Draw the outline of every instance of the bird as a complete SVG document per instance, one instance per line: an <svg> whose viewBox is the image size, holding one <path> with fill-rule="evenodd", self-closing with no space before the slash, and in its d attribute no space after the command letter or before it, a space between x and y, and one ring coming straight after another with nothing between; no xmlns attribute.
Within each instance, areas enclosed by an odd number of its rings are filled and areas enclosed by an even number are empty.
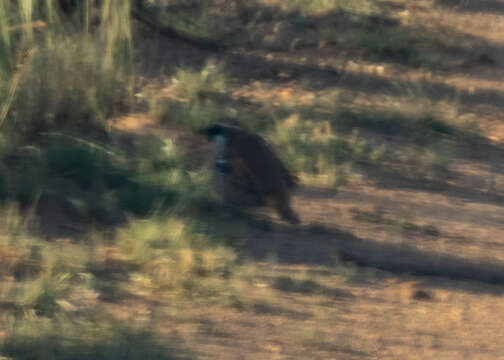
<svg viewBox="0 0 504 360"><path fill-rule="evenodd" d="M300 220L292 208L290 202L291 193L297 184L297 178L291 174L269 145L258 135L242 128L235 119L221 119L221 121L197 131L216 144L217 150L217 156L215 160L215 183L217 191L224 202L233 207L244 208L266 206L274 208L282 219L292 224L299 224Z"/></svg>

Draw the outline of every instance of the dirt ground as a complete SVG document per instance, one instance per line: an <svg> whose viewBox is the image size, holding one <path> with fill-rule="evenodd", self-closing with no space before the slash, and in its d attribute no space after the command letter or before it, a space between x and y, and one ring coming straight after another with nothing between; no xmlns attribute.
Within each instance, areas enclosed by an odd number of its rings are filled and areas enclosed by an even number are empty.
<svg viewBox="0 0 504 360"><path fill-rule="evenodd" d="M317 106L332 83L352 94L363 96L372 104L381 104L385 94L395 96L392 84L410 84L422 79L427 97L439 99L446 93L459 92L460 112L474 117L488 143L463 149L452 165L453 177L442 185L421 181L406 184L392 174L359 180L338 189L301 185L292 204L302 220L300 226L287 226L274 219L272 228L248 227L243 234L244 250L253 262L253 271L266 281L240 285L239 292L246 309L225 306L203 307L170 298L143 296L117 304L107 304L111 312L126 318L152 314L160 334L186 348L199 359L504 359L504 302L504 169L504 123L501 118L504 108L504 1L432 1L436 12L427 13L411 2L389 1L390 11L411 13L412 23L434 19L449 31L464 35L470 50L456 56L448 70L438 73L389 62L353 61L349 63L336 47L327 46L282 50L239 49L215 55L166 39L160 38L159 62L165 65L200 64L210 55L225 62L234 78L234 99L262 106L274 106L306 101L307 106ZM290 291L272 286L269 280L285 277L315 282L318 286L299 291ZM143 127L156 126L148 119L131 116L116 126L124 130L142 131ZM492 58L491 64L477 62L482 53Z"/></svg>

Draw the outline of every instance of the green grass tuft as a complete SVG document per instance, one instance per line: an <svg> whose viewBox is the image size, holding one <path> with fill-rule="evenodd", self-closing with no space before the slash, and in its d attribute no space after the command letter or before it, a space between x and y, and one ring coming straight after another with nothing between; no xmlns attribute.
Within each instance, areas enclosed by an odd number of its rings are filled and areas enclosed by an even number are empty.
<svg viewBox="0 0 504 360"><path fill-rule="evenodd" d="M52 319L15 320L11 322L9 331L2 345L0 350L3 355L16 359L25 360L51 359L56 360L85 360L111 360L116 359L127 360L131 359L162 360L176 359L173 351L165 344L160 342L150 330L128 326L117 322L107 321L94 322L81 318L71 320L64 317L59 317Z"/></svg>

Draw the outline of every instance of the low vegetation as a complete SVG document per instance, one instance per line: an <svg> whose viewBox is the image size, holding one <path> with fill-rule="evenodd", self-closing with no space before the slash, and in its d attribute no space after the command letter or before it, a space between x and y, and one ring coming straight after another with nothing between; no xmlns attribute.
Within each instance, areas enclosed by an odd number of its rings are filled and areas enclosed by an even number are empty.
<svg viewBox="0 0 504 360"><path fill-rule="evenodd" d="M17 359L139 359L161 359L166 360L180 358L178 352L163 343L148 329L137 329L113 320L102 320L81 318L69 319L63 316L50 319L41 319L11 320L9 325L11 330L4 342L2 349L4 355Z"/></svg>

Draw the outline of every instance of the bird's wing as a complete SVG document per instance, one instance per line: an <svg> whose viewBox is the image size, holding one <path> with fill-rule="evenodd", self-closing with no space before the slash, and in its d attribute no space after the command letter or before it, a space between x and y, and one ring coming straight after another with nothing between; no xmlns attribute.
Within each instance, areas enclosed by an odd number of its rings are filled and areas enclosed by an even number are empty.
<svg viewBox="0 0 504 360"><path fill-rule="evenodd" d="M259 179L257 175L247 164L241 157L230 154L228 161L229 161L229 170L232 183L243 191L253 194L257 194L258 195L263 194L265 190L262 183Z"/></svg>
<svg viewBox="0 0 504 360"><path fill-rule="evenodd" d="M241 132L232 138L233 142L230 146L239 158L242 159L243 166L247 169L246 171L257 191L264 193L272 193L284 191L286 187L293 187L295 184L295 180L281 161L266 142L256 135L244 132Z"/></svg>

